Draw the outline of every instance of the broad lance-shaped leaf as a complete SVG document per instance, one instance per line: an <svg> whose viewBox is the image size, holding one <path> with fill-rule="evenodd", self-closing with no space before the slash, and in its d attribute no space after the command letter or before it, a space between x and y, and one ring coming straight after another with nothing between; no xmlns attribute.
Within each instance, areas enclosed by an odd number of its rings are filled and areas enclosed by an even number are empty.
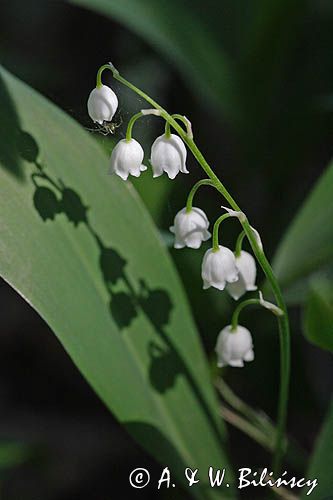
<svg viewBox="0 0 333 500"><path fill-rule="evenodd" d="M289 227L276 253L273 264L274 269L281 283L284 287L288 287L297 281L332 263L333 259L333 206L332 202L333 182L333 164L331 164L318 181Z"/></svg>
<svg viewBox="0 0 333 500"><path fill-rule="evenodd" d="M200 498L214 498L219 492L208 487L207 467L227 467L227 460L223 451L224 431L217 418L217 407L197 332L178 277L170 259L143 205L130 185L107 175L108 161L96 143L85 130L45 99L2 69L0 73L0 149L5 148L6 154L0 154L0 267L2 276L37 310L54 331L75 363L100 397L133 436L163 464L169 467L178 480L184 480L183 467L200 468L200 486L191 488L192 494Z"/></svg>
<svg viewBox="0 0 333 500"><path fill-rule="evenodd" d="M309 469L306 475L306 479L313 480L317 478L318 484L311 493L307 496L308 489L307 487L303 490L301 498L306 499L310 498L316 500L331 500L333 493L333 476L332 472L333 454L333 401L332 404L317 440L314 452L311 459Z"/></svg>

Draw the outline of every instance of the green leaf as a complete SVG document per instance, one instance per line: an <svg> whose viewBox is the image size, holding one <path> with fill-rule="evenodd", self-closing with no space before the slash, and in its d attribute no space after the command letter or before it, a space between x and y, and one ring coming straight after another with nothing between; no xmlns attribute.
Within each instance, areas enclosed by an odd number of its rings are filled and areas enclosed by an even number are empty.
<svg viewBox="0 0 333 500"><path fill-rule="evenodd" d="M163 464L168 466L179 481L184 481L183 468L189 466L206 472L208 465L223 467L228 463L223 451L224 431L219 425L217 406L199 339L183 290L170 258L142 203L129 183L108 175L108 159L96 142L75 122L42 97L4 70L0 70L0 148L6 148L6 155L1 155L0 176L0 267L2 275L39 313L50 326L80 370L103 401L134 437ZM192 494L202 498L207 478L202 477L202 488L191 489ZM214 498L218 494L209 489L205 496Z"/></svg>
<svg viewBox="0 0 333 500"><path fill-rule="evenodd" d="M322 348L333 352L333 283L323 277L312 281L310 284L309 292L304 313L304 332L308 340Z"/></svg>
<svg viewBox="0 0 333 500"><path fill-rule="evenodd" d="M332 472L333 454L333 449L332 445L333 439L333 402L331 408L327 416L317 441L314 453L311 459L309 469L306 478L312 480L317 479L318 485L308 497L306 494L308 490L306 487L303 491L301 498L306 499L310 498L314 500L331 500L333 496L333 476Z"/></svg>
<svg viewBox="0 0 333 500"><path fill-rule="evenodd" d="M218 106L222 106L225 112L234 115L236 111L233 78L233 74L230 63L224 51L219 37L221 29L221 18L219 23L218 34L211 25L207 26L203 20L202 5L191 5L185 0L171 0L160 2L153 0L89 0L70 0L70 2L96 11L112 18L123 24L144 39L174 63L180 71L185 81L195 86L200 93L204 92L208 97L212 98ZM115 65L121 67L121 61L112 61Z"/></svg>
<svg viewBox="0 0 333 500"><path fill-rule="evenodd" d="M330 264L333 262L333 206L332 202L333 180L333 164L331 164L318 181L291 224L277 250L273 263L274 269L281 283L284 287L288 287L297 281Z"/></svg>

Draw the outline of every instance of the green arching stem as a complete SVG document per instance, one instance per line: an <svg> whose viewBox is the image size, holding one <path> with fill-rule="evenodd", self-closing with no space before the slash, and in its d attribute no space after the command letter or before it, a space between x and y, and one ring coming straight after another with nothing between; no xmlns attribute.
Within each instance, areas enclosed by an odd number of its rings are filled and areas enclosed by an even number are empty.
<svg viewBox="0 0 333 500"><path fill-rule="evenodd" d="M231 327L231 331L234 332L237 328L239 315L242 310L243 309L249 305L260 305L260 299L256 299L252 298L254 299L248 299L238 304L238 305L235 309L232 316Z"/></svg>
<svg viewBox="0 0 333 500"><path fill-rule="evenodd" d="M242 248L242 244L243 240L246 235L245 231L243 230L239 235L236 242L235 249L235 256L238 257L241 255Z"/></svg>
<svg viewBox="0 0 333 500"><path fill-rule="evenodd" d="M219 250L219 242L218 233L220 224L226 219L231 217L231 214L227 213L226 213L222 215L215 221L213 229L213 241L212 248L213 252L215 252Z"/></svg>
<svg viewBox="0 0 333 500"><path fill-rule="evenodd" d="M141 112L136 113L138 114L133 115L129 121L127 128L126 135L126 142L129 142L132 138L132 131L134 124L137 120L143 116L143 113Z"/></svg>
<svg viewBox="0 0 333 500"><path fill-rule="evenodd" d="M199 181L192 187L192 188L187 198L186 207L186 213L189 213L192 209L193 199L195 194L200 187L204 185L209 185L215 187L210 179L204 179Z"/></svg>
<svg viewBox="0 0 333 500"><path fill-rule="evenodd" d="M277 431L273 463L272 469L277 476L280 472L284 450L284 437L286 421L289 388L290 370L290 334L287 308L279 285L270 264L265 255L263 250L259 247L254 234L247 219L241 221L242 226L252 248L254 254L266 277L270 284L278 306L283 310L284 315L277 317L279 328L280 352L280 384L277 423ZM241 209L223 184L216 175L204 157L192 138L189 138L184 130L170 114L154 100L144 92L122 77L111 63L103 66L98 70L97 77L97 85L101 80L101 75L105 68L111 70L115 79L129 88L146 100L151 106L160 111L161 117L169 123L179 135L190 150L206 174L211 180L216 189L222 194L233 210L237 211L241 211Z"/></svg>

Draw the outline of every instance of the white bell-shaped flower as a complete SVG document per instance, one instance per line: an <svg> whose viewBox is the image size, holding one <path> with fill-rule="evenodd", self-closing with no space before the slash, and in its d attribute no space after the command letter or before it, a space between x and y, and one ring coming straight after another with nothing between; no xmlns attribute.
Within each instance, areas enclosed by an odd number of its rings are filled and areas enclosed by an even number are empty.
<svg viewBox="0 0 333 500"><path fill-rule="evenodd" d="M211 236L210 232L208 231L209 223L207 216L200 208L194 207L188 212L187 212L185 207L177 213L174 220L174 226L170 226L170 231L175 234L174 248L178 249L186 247L197 249L200 247L202 242L208 240Z"/></svg>
<svg viewBox="0 0 333 500"><path fill-rule="evenodd" d="M126 181L130 174L135 177L139 177L142 171L148 170L146 166L142 164L144 153L142 146L133 138L128 141L125 139L119 141L113 150L110 161L111 163L109 174L116 174Z"/></svg>
<svg viewBox="0 0 333 500"><path fill-rule="evenodd" d="M186 167L186 161L187 153L185 145L179 136L172 134L168 137L165 133L156 139L153 144L151 150L151 157L150 161L153 169L153 177L161 176L165 171L170 179L174 179L179 172L185 173L189 173Z"/></svg>
<svg viewBox="0 0 333 500"><path fill-rule="evenodd" d="M116 95L111 88L105 85L100 86L102 87L97 87L92 90L89 96L87 104L88 109L88 113L90 117L93 121L98 123L102 125L104 121L111 122L113 117L117 110L118 106L118 100Z"/></svg>
<svg viewBox="0 0 333 500"><path fill-rule="evenodd" d="M229 249L220 245L217 251L210 249L205 253L202 264L202 270L203 288L206 289L210 287L214 287L221 290L225 289L226 283L232 283L238 280L238 270L236 266L234 253Z"/></svg>
<svg viewBox="0 0 333 500"><path fill-rule="evenodd" d="M237 300L248 291L255 291L257 288L255 284L256 276L256 264L255 260L251 254L247 252L242 250L239 256L235 257L237 269L239 270L238 280L233 283L229 283L226 288L229 294L236 300Z"/></svg>
<svg viewBox="0 0 333 500"><path fill-rule="evenodd" d="M235 330L231 330L231 325L228 325L219 333L215 350L218 358L217 365L221 367L228 365L235 367L244 367L244 361L253 361L254 357L253 344L252 338L249 330L242 326L238 325Z"/></svg>

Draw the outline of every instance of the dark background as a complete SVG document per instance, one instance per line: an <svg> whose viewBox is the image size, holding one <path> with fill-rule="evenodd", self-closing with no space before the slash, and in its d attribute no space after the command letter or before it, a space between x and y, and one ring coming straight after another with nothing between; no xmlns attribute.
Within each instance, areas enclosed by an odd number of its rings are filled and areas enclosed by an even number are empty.
<svg viewBox="0 0 333 500"><path fill-rule="evenodd" d="M266 32L254 24L252 13L261 2L207 1L201 21L212 29L220 22L220 43L235 66L238 78L236 89L242 115L236 121L220 111L209 95L195 90L190 78L180 75L170 60L117 22L60 1L33 1L13 0L0 2L0 58L4 66L53 101L87 128L91 126L86 110L87 95L93 87L97 67L111 59L127 77L149 92L171 110L191 117L197 141L221 178L234 194L262 234L268 255L272 256L279 240L300 204L330 160L333 149L333 10L329 2L293 2ZM148 467L156 479L163 468L145 454L113 419L74 366L53 334L38 316L4 281L1 285L0 380L0 439L18 444L18 450L11 451L13 467L0 469L0 497L6 500L70 500L74 498L100 500L110 498L118 492L131 498L156 498L156 489L133 490L128 487L128 474L135 467ZM302 334L300 309L291 309L293 344L291 392L288 429L308 454L311 450L327 406L332 386L333 366L329 355L306 342ZM256 354L261 362L240 370L226 371L225 376L237 393L253 405L261 408L274 418L278 380L278 347L273 320L263 313L255 319L245 312L248 329L256 329ZM230 301L225 297L217 302L215 293L202 294L199 270L202 253L171 251L186 287L208 356L214 364L212 353L217 333L230 315ZM201 172L190 159L191 176L182 176L172 183L163 178L156 181L141 178L134 183L161 231L167 230L177 210L183 207L188 190ZM256 466L267 458L265 453L237 431L230 429L230 449L234 466ZM122 137L130 111L140 109L141 102L119 89L123 124L116 138ZM211 217L216 216L219 199L213 192L202 190L199 202ZM150 144L153 133L161 133L153 118L148 129L138 125L137 132L143 143ZM256 44L247 48L245 32L257 29ZM104 148L111 150L111 140L95 135ZM232 241L236 234L230 224L226 230L226 239ZM188 3L188 9L201 9L200 2ZM185 498L185 493L173 492L173 498Z"/></svg>

